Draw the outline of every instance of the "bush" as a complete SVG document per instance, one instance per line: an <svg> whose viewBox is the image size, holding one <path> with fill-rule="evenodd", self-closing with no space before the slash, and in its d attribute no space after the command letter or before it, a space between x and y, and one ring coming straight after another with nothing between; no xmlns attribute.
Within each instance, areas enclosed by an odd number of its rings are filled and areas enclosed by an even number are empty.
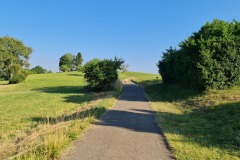
<svg viewBox="0 0 240 160"><path fill-rule="evenodd" d="M118 73L117 71L121 65L121 64L125 62L121 59L115 58L114 60L110 59L111 60L106 59L102 60L96 59L94 59L86 63L84 66L83 73L84 71L84 77L88 83L88 87L93 90L98 91L103 91L109 90L118 79Z"/></svg>
<svg viewBox="0 0 240 160"><path fill-rule="evenodd" d="M42 74L47 73L47 70L40 66L37 66L31 69L31 70L33 74Z"/></svg>
<svg viewBox="0 0 240 160"><path fill-rule="evenodd" d="M71 68L69 66L65 65L61 65L60 68L60 69L62 72L66 72L70 71Z"/></svg>
<svg viewBox="0 0 240 160"><path fill-rule="evenodd" d="M27 74L23 73L14 75L13 76L9 81L9 84L17 84L26 80Z"/></svg>
<svg viewBox="0 0 240 160"><path fill-rule="evenodd" d="M163 58L158 62L159 72L162 76L164 83L175 84L180 84L186 86L192 87L196 89L203 90L210 88L219 89L227 88L233 86L240 85L240 27L240 23L236 21L230 23L218 20L214 20L212 23L208 23L202 27L197 33L192 33L194 34L184 41L180 43L178 50L170 48L163 54Z"/></svg>

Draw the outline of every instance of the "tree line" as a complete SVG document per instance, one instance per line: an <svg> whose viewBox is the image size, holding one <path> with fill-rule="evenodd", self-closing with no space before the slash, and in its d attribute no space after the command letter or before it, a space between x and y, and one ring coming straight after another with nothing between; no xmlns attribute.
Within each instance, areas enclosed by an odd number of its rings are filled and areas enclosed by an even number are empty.
<svg viewBox="0 0 240 160"><path fill-rule="evenodd" d="M99 91L106 90L110 89L113 85L118 79L118 70L122 70L123 72L127 70L128 65L124 65L124 60L120 58L109 59L105 59L101 60L96 58L87 62L83 67L83 63L82 65L83 60L81 52L78 52L76 56L70 53L67 53L60 57L59 62L59 70L63 72L76 71L80 71L84 73L84 77L88 83L88 88L92 90ZM30 65L28 61L32 52L32 48L24 45L25 44L21 41L11 37L6 36L4 37L0 37L0 80L8 80L10 84L23 82L29 74L40 74L52 72L47 70L40 66L33 67L32 69L28 69Z"/></svg>
<svg viewBox="0 0 240 160"><path fill-rule="evenodd" d="M76 71L82 71L83 67L82 64L83 60L81 52L78 52L76 56L70 53L67 53L60 57L59 64L59 70L63 72Z"/></svg>
<svg viewBox="0 0 240 160"><path fill-rule="evenodd" d="M164 52L161 60L157 64L164 83L171 84L179 84L188 87L194 88L200 90L205 90L210 88L217 89L222 89L240 85L240 23L234 20L231 22L227 22L217 19L210 23L208 22L203 26L201 27L199 31L194 33L189 37L185 40L180 43L178 49L171 47Z"/></svg>

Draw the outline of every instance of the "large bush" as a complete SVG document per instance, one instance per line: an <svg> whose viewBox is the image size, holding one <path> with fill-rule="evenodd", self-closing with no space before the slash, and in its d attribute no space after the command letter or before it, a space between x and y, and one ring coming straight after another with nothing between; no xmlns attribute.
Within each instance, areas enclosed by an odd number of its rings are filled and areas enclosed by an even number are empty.
<svg viewBox="0 0 240 160"><path fill-rule="evenodd" d="M211 23L208 23L205 25L197 32L184 41L180 43L178 50L170 48L163 54L163 58L158 62L159 72L162 76L164 84L165 83L175 84L173 83L181 84L186 86L190 86L197 89L205 89L210 88L221 89L237 85L240 85L240 23L236 21L230 22L230 23L219 20L215 20Z"/></svg>
<svg viewBox="0 0 240 160"><path fill-rule="evenodd" d="M114 60L110 59L98 60L100 59L94 59L86 63L84 66L83 73L84 71L84 77L88 83L89 88L90 88L93 90L98 91L107 90L111 88L114 83L118 80L118 74L117 70L119 69L121 65L124 61L121 59L115 58Z"/></svg>
<svg viewBox="0 0 240 160"><path fill-rule="evenodd" d="M9 84L15 84L25 81L27 77L27 75L23 73L22 73L18 75L13 75L13 77L9 80Z"/></svg>

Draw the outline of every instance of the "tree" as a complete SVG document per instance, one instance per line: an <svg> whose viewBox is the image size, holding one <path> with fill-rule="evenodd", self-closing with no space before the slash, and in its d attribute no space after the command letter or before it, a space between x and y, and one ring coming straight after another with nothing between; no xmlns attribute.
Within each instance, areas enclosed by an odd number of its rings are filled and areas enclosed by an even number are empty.
<svg viewBox="0 0 240 160"><path fill-rule="evenodd" d="M119 70L123 72L121 73L127 72L129 65L127 64L123 64L121 65Z"/></svg>
<svg viewBox="0 0 240 160"><path fill-rule="evenodd" d="M76 69L76 70L81 71L82 69L82 64L83 60L81 52L78 52L78 53L74 60L74 65Z"/></svg>
<svg viewBox="0 0 240 160"><path fill-rule="evenodd" d="M64 55L61 57L60 56L59 68L61 71L66 72L71 70L72 66L72 59L70 59L74 57L70 55L72 54L66 54Z"/></svg>
<svg viewBox="0 0 240 160"><path fill-rule="evenodd" d="M115 60L109 59L100 60L98 59L94 59L86 63L84 66L83 73L84 71L84 77L88 83L89 88L93 89L91 90L99 91L106 90L110 89L114 82L118 79L118 75L117 71L124 62L124 60L117 58L113 59Z"/></svg>
<svg viewBox="0 0 240 160"><path fill-rule="evenodd" d="M33 74L42 74L47 73L47 70L40 66L37 66L31 69L31 70Z"/></svg>
<svg viewBox="0 0 240 160"><path fill-rule="evenodd" d="M228 87L240 85L240 22L234 21L229 23L224 21L219 20L215 20L211 23L207 23L201 27L199 31L194 33L184 41L180 43L178 51L171 48L164 53L162 60L159 61L158 65L160 73L162 76L164 83L168 83L173 84L175 83L201 90L204 90L209 88L220 89L228 88Z"/></svg>
<svg viewBox="0 0 240 160"><path fill-rule="evenodd" d="M16 39L11 37L6 36L4 37L0 37L0 75L2 75L6 76L6 79L9 80L15 75L19 75L24 74L24 69L28 67L29 65L28 61L32 52L32 50L30 47L26 47L22 41Z"/></svg>

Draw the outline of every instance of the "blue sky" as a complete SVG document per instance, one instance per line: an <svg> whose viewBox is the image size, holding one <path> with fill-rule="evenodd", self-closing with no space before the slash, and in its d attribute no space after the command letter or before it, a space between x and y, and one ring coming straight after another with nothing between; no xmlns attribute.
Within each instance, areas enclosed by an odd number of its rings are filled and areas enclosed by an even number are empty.
<svg viewBox="0 0 240 160"><path fill-rule="evenodd" d="M206 22L215 19L219 19L227 21L231 21L235 19L240 22L240 0L41 0L37 1L29 0L2 0L0 4L1 8L0 13L0 36L10 36L22 40L26 46L32 47L33 51L30 61L32 67L40 65L49 70L58 71L59 58L66 53L78 54L79 50L82 54L85 62L94 58L113 58L116 56L125 59L126 63L130 65L129 70L152 73L158 73L156 64L161 57L164 51L171 46L176 46L194 32L198 31Z"/></svg>

